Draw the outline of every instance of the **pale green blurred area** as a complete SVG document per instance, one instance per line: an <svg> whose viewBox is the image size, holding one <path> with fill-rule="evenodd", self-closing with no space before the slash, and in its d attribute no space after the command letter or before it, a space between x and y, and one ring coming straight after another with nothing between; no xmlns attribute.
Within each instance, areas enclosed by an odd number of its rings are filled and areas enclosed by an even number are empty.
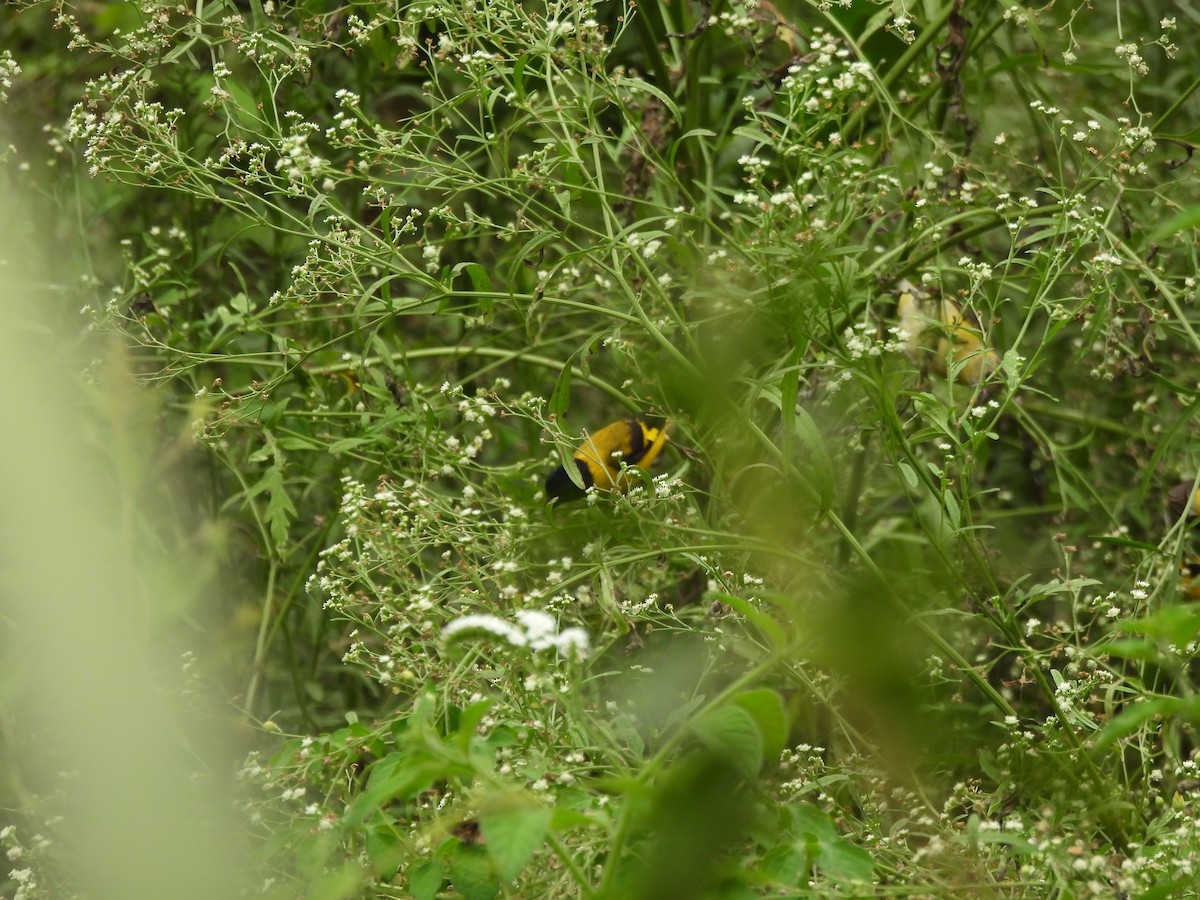
<svg viewBox="0 0 1200 900"><path fill-rule="evenodd" d="M182 652L191 649L203 661L205 634L191 614L215 589L204 576L212 566L178 522L185 486L162 484L162 443L153 439L158 418L153 399L131 380L121 351L103 341L81 341L80 305L70 294L80 277L69 269L75 249L52 244L50 223L31 222L31 202L14 188L12 163L0 162L0 407L0 714L1 822L23 827L61 815L43 859L0 859L0 886L11 869L47 864L69 874L62 884L39 884L49 897L64 889L97 898L234 898L246 887L241 867L249 836L231 790L242 751L220 738L233 714L184 678Z"/></svg>

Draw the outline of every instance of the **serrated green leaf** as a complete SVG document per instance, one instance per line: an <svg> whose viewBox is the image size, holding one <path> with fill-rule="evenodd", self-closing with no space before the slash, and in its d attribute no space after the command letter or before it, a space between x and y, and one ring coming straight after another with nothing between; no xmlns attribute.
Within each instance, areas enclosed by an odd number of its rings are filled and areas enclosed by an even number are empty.
<svg viewBox="0 0 1200 900"><path fill-rule="evenodd" d="M741 706L727 706L705 712L689 725L693 733L708 749L736 771L751 780L755 779L763 761L763 739L754 718Z"/></svg>
<svg viewBox="0 0 1200 900"><path fill-rule="evenodd" d="M819 840L820 854L817 860L818 867L830 877L836 880L846 882L870 882L873 876L874 861L872 856L865 850L840 837L827 842Z"/></svg>
<svg viewBox="0 0 1200 900"><path fill-rule="evenodd" d="M479 817L486 848L498 873L503 881L510 882L521 872L530 858L544 843L552 819L552 810L528 795L512 794L498 799L480 810Z"/></svg>
<svg viewBox="0 0 1200 900"><path fill-rule="evenodd" d="M491 866L489 858L480 848L457 844L448 855L448 875L455 889L466 900L491 900L500 893L501 885Z"/></svg>
<svg viewBox="0 0 1200 900"><path fill-rule="evenodd" d="M264 515L274 544L278 547L285 544L290 523L296 516L296 510L287 492L282 462L273 462L266 470L261 478L247 491L247 500L265 492L268 498L267 506Z"/></svg>
<svg viewBox="0 0 1200 900"><path fill-rule="evenodd" d="M408 891L414 900L434 900L445 881L445 873L441 862L435 859L415 864L409 868L406 883Z"/></svg>
<svg viewBox="0 0 1200 900"><path fill-rule="evenodd" d="M399 835L390 823L385 827L367 827L364 843L366 853L376 877L387 878L392 876L408 854L406 849L401 843Z"/></svg>

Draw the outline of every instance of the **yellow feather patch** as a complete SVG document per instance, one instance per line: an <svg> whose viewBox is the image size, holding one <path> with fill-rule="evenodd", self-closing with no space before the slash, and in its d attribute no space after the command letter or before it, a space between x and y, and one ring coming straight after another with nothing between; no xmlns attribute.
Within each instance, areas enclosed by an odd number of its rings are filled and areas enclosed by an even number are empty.
<svg viewBox="0 0 1200 900"><path fill-rule="evenodd" d="M1200 599L1200 558L1194 557L1186 557L1180 561L1180 588L1184 595L1191 599Z"/></svg>
<svg viewBox="0 0 1200 900"><path fill-rule="evenodd" d="M636 476L627 476L622 468L636 466L646 471L662 451L667 439L669 423L660 417L638 416L612 423L587 436L572 456L585 487L595 486L599 490L627 490L636 480ZM585 493L571 480L567 471L560 465L546 479L546 496L565 501L582 497Z"/></svg>
<svg viewBox="0 0 1200 900"><path fill-rule="evenodd" d="M989 378L1000 366L1000 358L987 346L978 318L969 310L964 309L951 299L929 300L905 281L897 305L900 330L905 334L905 353L915 364L943 378L954 370L958 382L972 387Z"/></svg>

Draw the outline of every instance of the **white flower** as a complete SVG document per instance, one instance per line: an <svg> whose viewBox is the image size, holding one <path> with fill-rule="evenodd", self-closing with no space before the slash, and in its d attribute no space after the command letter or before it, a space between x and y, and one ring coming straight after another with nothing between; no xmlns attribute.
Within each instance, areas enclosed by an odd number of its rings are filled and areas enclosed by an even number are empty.
<svg viewBox="0 0 1200 900"><path fill-rule="evenodd" d="M528 644L535 651L545 649L553 645L557 637L557 628L555 619L549 614L543 611L535 610L521 610L516 613L516 618L524 630Z"/></svg>
<svg viewBox="0 0 1200 900"><path fill-rule="evenodd" d="M465 632L481 632L496 635L514 647L527 647L534 652L555 648L559 656L575 656L582 658L586 656L590 645L588 634L584 629L576 627L559 632L555 618L548 612L541 610L520 610L515 613L516 625L491 614L472 614L453 621L444 628L442 634L444 640Z"/></svg>
<svg viewBox="0 0 1200 900"><path fill-rule="evenodd" d="M587 656L590 648L590 638L586 631L579 627L574 627L563 630L557 637L556 647L560 656L569 656L573 655L583 658Z"/></svg>
<svg viewBox="0 0 1200 900"><path fill-rule="evenodd" d="M442 633L443 639L448 639L462 632L484 632L492 634L503 639L514 646L524 646L526 642L526 635L522 630L496 616L488 614L471 614L453 621L446 625Z"/></svg>

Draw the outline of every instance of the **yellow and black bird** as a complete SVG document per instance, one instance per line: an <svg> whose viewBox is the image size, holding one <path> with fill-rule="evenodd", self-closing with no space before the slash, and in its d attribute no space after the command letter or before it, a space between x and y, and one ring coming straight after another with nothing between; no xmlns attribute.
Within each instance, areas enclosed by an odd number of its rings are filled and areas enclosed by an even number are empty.
<svg viewBox="0 0 1200 900"><path fill-rule="evenodd" d="M639 415L612 423L589 435L585 439L573 454L573 460L585 489L594 486L599 490L625 491L636 479L623 475L623 467L636 466L644 470L649 469L666 444L669 422L661 417ZM586 493L572 481L568 472L563 466L558 466L546 479L545 488L548 499L556 499L565 502L583 497Z"/></svg>
<svg viewBox="0 0 1200 900"><path fill-rule="evenodd" d="M950 298L932 299L906 280L899 283L901 293L896 304L900 329L906 334L905 351L910 360L920 368L927 368L940 377L946 377L951 370L956 371L956 381L972 388L989 378L1000 366L1000 358L987 344L979 321L975 314Z"/></svg>

